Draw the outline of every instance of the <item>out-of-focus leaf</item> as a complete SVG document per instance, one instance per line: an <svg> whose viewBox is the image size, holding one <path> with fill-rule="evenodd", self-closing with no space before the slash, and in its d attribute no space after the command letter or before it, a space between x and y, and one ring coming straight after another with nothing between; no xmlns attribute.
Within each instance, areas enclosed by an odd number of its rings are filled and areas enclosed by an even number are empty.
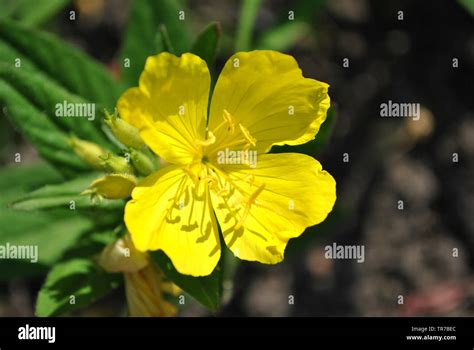
<svg viewBox="0 0 474 350"><path fill-rule="evenodd" d="M76 208L72 210L94 209L119 210L123 208L124 202L120 200L104 200L94 203L88 195L80 195L81 192L88 188L91 182L100 176L93 173L91 174L83 175L75 179L63 183L52 185L47 185L34 191L10 204L11 209L24 210L35 210L59 208L71 209L71 204Z"/></svg>
<svg viewBox="0 0 474 350"><path fill-rule="evenodd" d="M130 16L120 57L120 64L122 68L122 79L130 86L136 86L138 83L138 78L144 66L147 57L159 53L154 44L161 24L165 26L177 55L189 50L189 36L186 24L186 20L179 20L180 11L182 11L186 11L182 1L170 0L133 0L131 7ZM126 59L130 60L130 67L124 67L124 63ZM189 15L185 12L185 16Z"/></svg>
<svg viewBox="0 0 474 350"><path fill-rule="evenodd" d="M252 46L251 38L258 12L261 4L261 0L242 0L242 2L236 36L235 51L249 51Z"/></svg>
<svg viewBox="0 0 474 350"><path fill-rule="evenodd" d="M159 34L161 37L162 42L162 46L164 50L173 54L177 54L171 40L169 33L167 29L166 25L162 24L159 27Z"/></svg>
<svg viewBox="0 0 474 350"><path fill-rule="evenodd" d="M46 22L68 5L72 1L68 0L50 0L46 1L28 0L0 0L0 8L3 12L0 12L0 17L9 17L33 26L37 26Z"/></svg>
<svg viewBox="0 0 474 350"><path fill-rule="evenodd" d="M75 244L68 250L64 254L60 260L69 260L75 258L88 258L93 257L100 253L107 245L112 243L119 238L119 233L124 231L123 227L119 226L119 230L113 230L109 229L104 231L99 231L87 232L81 236Z"/></svg>
<svg viewBox="0 0 474 350"><path fill-rule="evenodd" d="M6 280L20 276L31 276L43 273L63 255L65 251L74 246L78 237L94 227L95 223L90 219L68 210L43 212L39 212L34 215L30 213L17 211L7 208L7 203L48 182L54 183L62 180L61 175L50 166L45 163L25 166L21 165L10 166L0 172L0 244L21 245L38 245L38 262L32 264L29 260L11 259L5 259L1 261L0 280Z"/></svg>
<svg viewBox="0 0 474 350"><path fill-rule="evenodd" d="M282 51L286 51L290 49L294 44L309 33L310 29L309 25L306 22L292 21L267 31L262 35L258 42L256 46L257 49L261 49Z"/></svg>
<svg viewBox="0 0 474 350"><path fill-rule="evenodd" d="M64 132L60 131L57 127L45 114L40 112L10 85L4 81L0 80L0 106L2 106L1 112L8 118L10 118L15 125L22 133L35 147L44 158L56 165L66 172L83 171L89 168L74 152L68 144L68 137Z"/></svg>
<svg viewBox="0 0 474 350"><path fill-rule="evenodd" d="M36 246L38 250L38 261L34 263L24 259L20 260L8 259L2 260L2 267L0 270L0 279L3 280L20 276L29 276L45 272L47 267L51 266L58 261L67 250L74 246L78 238L84 233L89 231L94 228L94 221L71 211L59 210L47 212L39 212L34 215L30 213L15 211L11 209L7 209L3 206L0 212L0 244L14 246Z"/></svg>
<svg viewBox="0 0 474 350"><path fill-rule="evenodd" d="M156 251L154 252L149 252L152 259L163 271L168 279L172 281L178 286L193 297L203 305L214 311L219 307L222 291L222 263L220 261L216 268L209 276L201 277L196 277L185 275L183 275L176 271L171 261L163 251Z"/></svg>
<svg viewBox="0 0 474 350"><path fill-rule="evenodd" d="M39 293L36 306L36 315L42 317L47 317L59 315L77 310L86 306L106 295L121 284L122 278L121 274L108 274L96 264L93 260L87 259L73 259L55 265L48 275L44 284Z"/></svg>
<svg viewBox="0 0 474 350"><path fill-rule="evenodd" d="M76 94L84 97L92 102L101 103L107 108L112 109L119 94L121 87L103 67L81 51L62 41L53 35L36 29L27 27L17 22L6 19L0 19L0 41L3 41L20 53L19 59L33 62L36 68L56 80L68 90ZM16 62L6 62L12 64Z"/></svg>
<svg viewBox="0 0 474 350"><path fill-rule="evenodd" d="M220 35L220 26L218 22L213 22L207 26L204 30L198 37L191 48L191 52L197 55L207 62L209 69L213 66L217 47L219 41Z"/></svg>
<svg viewBox="0 0 474 350"><path fill-rule="evenodd" d="M16 196L19 196L37 188L47 183L56 183L62 180L61 174L48 164L43 162L39 162L34 164L24 165L20 163L4 168L0 171L0 204L6 204L10 199L7 202L5 193L12 191L16 193Z"/></svg>
<svg viewBox="0 0 474 350"><path fill-rule="evenodd" d="M458 0L459 4L463 6L473 17L474 15L474 0Z"/></svg>
<svg viewBox="0 0 474 350"><path fill-rule="evenodd" d="M19 92L39 110L45 113L54 123L59 125L66 131L71 131L78 136L98 144L109 149L114 146L105 138L104 134L99 131L98 127L94 121L104 111L98 106L94 105L94 116L89 118L85 116L73 117L68 117L56 116L56 109L58 105L62 106L65 101L68 104L80 104L85 106L90 103L77 95L73 95L43 74L39 72L29 72L21 69L15 68L0 61L0 80L4 80Z"/></svg>

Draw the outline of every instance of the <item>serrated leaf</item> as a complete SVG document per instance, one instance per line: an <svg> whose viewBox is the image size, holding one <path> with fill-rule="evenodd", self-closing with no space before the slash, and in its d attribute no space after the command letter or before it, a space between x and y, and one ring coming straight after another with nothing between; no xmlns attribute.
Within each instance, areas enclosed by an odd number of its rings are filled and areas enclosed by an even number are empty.
<svg viewBox="0 0 474 350"><path fill-rule="evenodd" d="M10 204L10 208L18 210L40 210L56 208L70 209L72 201L75 209L76 210L92 209L99 210L121 210L124 205L124 201L120 200L103 200L99 202L92 201L89 195L80 195L81 192L88 188L91 183L101 175L92 173L80 177L63 183L51 185L47 185L34 191Z"/></svg>
<svg viewBox="0 0 474 350"><path fill-rule="evenodd" d="M0 170L0 205L8 203L11 199L6 197L6 193L14 192L18 196L35 189L47 183L56 183L62 181L63 178L60 173L47 163L43 162L39 162L31 164L25 165L22 163L16 163Z"/></svg>
<svg viewBox="0 0 474 350"><path fill-rule="evenodd" d="M0 172L0 244L21 245L38 245L38 262L32 264L29 260L11 259L1 260L0 280L7 280L20 276L32 276L46 272L48 267L58 261L65 251L72 247L80 235L94 227L94 223L90 218L86 218L68 211L51 211L47 213L40 212L34 214L11 210L6 207L8 202L47 182L57 182L62 180L59 173L45 163L41 163L27 166L18 165L8 167Z"/></svg>
<svg viewBox="0 0 474 350"><path fill-rule="evenodd" d="M220 25L218 22L214 22L209 24L197 38L192 47L191 52L197 55L206 61L206 62L210 70L213 65L220 36Z"/></svg>
<svg viewBox="0 0 474 350"><path fill-rule="evenodd" d="M216 268L209 276L201 277L196 277L185 275L183 275L176 271L171 261L163 251L155 251L153 252L149 252L152 259L159 267L164 272L166 277L172 281L178 286L206 307L214 311L219 308L222 291L222 265L220 261Z"/></svg>
<svg viewBox="0 0 474 350"><path fill-rule="evenodd" d="M113 145L107 140L102 132L100 132L95 119L99 119L104 110L99 106L94 105L95 110L95 114L93 119L85 117L68 117L56 116L56 110L58 105L62 106L64 102L71 104L79 104L84 105L89 102L83 98L70 93L65 89L43 74L39 72L29 72L22 69L14 68L10 65L0 62L0 79L8 83L37 109L43 112L52 122L61 127L64 131L71 132L80 137L98 144L107 148L113 148Z"/></svg>
<svg viewBox="0 0 474 350"><path fill-rule="evenodd" d="M66 172L69 170L69 175L72 172L84 171L90 168L73 151L68 144L68 136L57 128L45 114L40 112L33 106L19 93L10 85L4 81L0 80L0 105L2 108L1 112L15 124L22 133L35 147L44 158L56 165Z"/></svg>
<svg viewBox="0 0 474 350"><path fill-rule="evenodd" d="M121 90L119 85L105 69L104 67L79 50L51 34L27 27L17 22L6 19L0 19L0 40L5 42L21 54L20 59L26 59L34 64L36 68L56 80L68 90L93 102L101 103L107 108L112 109Z"/></svg>
<svg viewBox="0 0 474 350"><path fill-rule="evenodd" d="M0 17L7 16L33 26L38 26L47 21L69 4L71 0L50 0L46 1L28 0L0 0L0 8L2 9L2 13L0 13Z"/></svg>
<svg viewBox="0 0 474 350"><path fill-rule="evenodd" d="M181 1L167 0L133 0L131 7L130 16L123 44L120 55L120 62L122 78L129 86L134 86L138 85L138 78L144 67L146 58L159 52L155 46L157 34L160 29L160 25L164 25L170 38L170 42L178 55L189 50L189 37L186 25L186 21L179 21L179 11L186 11ZM124 67L125 58L130 60L130 67Z"/></svg>
<svg viewBox="0 0 474 350"><path fill-rule="evenodd" d="M80 258L74 259L57 264L50 272L47 277L46 281L39 293L36 305L36 315L40 317L46 317L55 316L74 311L84 307L104 296L120 285L123 277L119 274L108 274L97 265L93 260ZM71 297L74 297L74 304L71 303Z"/></svg>

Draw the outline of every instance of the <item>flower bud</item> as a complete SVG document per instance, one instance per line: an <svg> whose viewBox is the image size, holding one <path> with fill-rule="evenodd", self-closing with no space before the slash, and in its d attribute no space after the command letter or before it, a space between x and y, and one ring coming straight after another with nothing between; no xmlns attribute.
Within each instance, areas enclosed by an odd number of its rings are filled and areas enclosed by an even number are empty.
<svg viewBox="0 0 474 350"><path fill-rule="evenodd" d="M111 153L107 153L106 155L101 157L103 166L108 171L113 173L124 174L133 174L133 169L131 165L127 159L123 157L115 155Z"/></svg>
<svg viewBox="0 0 474 350"><path fill-rule="evenodd" d="M157 170L155 165L153 161L145 154L143 152L132 149L130 151L130 158L133 165L140 175L147 176Z"/></svg>
<svg viewBox="0 0 474 350"><path fill-rule="evenodd" d="M134 245L129 234L109 245L103 250L98 259L99 265L105 270L110 273L123 272L125 279L125 289L128 307L130 316L161 317L172 316L176 315L177 311L176 307L171 303L165 299L165 294L176 296L182 291L177 286L165 279L164 273L150 262L147 254L137 250Z"/></svg>
<svg viewBox="0 0 474 350"><path fill-rule="evenodd" d="M71 136L68 142L74 151L82 160L96 169L103 169L103 162L100 158L107 154L106 150L94 143L88 141L82 140L74 136Z"/></svg>
<svg viewBox="0 0 474 350"><path fill-rule="evenodd" d="M136 317L171 317L176 315L177 311L176 307L171 303L165 299L164 294L169 291L173 291L175 296L181 291L170 282L165 281L163 272L157 269L154 265L149 264L148 266L136 273L125 273L125 290L129 312L129 316Z"/></svg>
<svg viewBox="0 0 474 350"><path fill-rule="evenodd" d="M136 249L131 240L131 237L127 234L122 238L106 246L98 258L98 264L106 271L112 273L121 272L125 272L129 273L138 272L149 264L147 254L141 252Z"/></svg>
<svg viewBox="0 0 474 350"><path fill-rule="evenodd" d="M139 130L135 127L115 115L111 115L106 112L106 117L105 122L110 128L115 137L124 145L128 147L132 147L138 149L142 148L145 145L139 134Z"/></svg>
<svg viewBox="0 0 474 350"><path fill-rule="evenodd" d="M111 174L102 177L92 182L88 189L80 194L90 194L93 196L99 196L100 198L115 199L122 199L130 197L131 193L133 189L137 183L136 179L133 175L123 174Z"/></svg>

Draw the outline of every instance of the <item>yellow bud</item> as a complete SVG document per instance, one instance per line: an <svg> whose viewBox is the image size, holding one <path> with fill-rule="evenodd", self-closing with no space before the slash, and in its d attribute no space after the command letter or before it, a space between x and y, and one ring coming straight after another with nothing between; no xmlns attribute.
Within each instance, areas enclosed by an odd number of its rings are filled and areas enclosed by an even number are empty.
<svg viewBox="0 0 474 350"><path fill-rule="evenodd" d="M132 163L135 168L141 175L146 176L150 175L152 172L156 171L156 167L153 161L146 155L143 152L132 149L131 151L130 149L130 158Z"/></svg>
<svg viewBox="0 0 474 350"><path fill-rule="evenodd" d="M72 135L69 140L69 144L77 155L85 162L97 169L103 169L103 162L100 158L107 154L106 150L94 143L82 140Z"/></svg>
<svg viewBox="0 0 474 350"><path fill-rule="evenodd" d="M148 258L146 254L137 250L133 244L129 235L128 234L105 247L98 259L98 264L105 270L110 273L123 272L131 273L140 271L149 264Z"/></svg>
<svg viewBox="0 0 474 350"><path fill-rule="evenodd" d="M125 289L129 311L129 316L136 317L171 317L176 315L177 311L176 307L171 303L165 299L164 295L170 288L171 282L166 282L162 271L150 264L138 272L134 273L125 273ZM174 286L172 289L178 291L180 290Z"/></svg>
<svg viewBox="0 0 474 350"><path fill-rule="evenodd" d="M102 177L92 182L88 189L80 194L87 194L96 195L104 198L111 199L122 199L127 198L130 196L133 189L137 183L136 179L133 175L123 174L111 174Z"/></svg>
<svg viewBox="0 0 474 350"><path fill-rule="evenodd" d="M123 272L125 279L125 289L128 307L130 316L151 317L156 317L175 316L177 312L176 307L171 303L165 299L165 293L176 297L181 291L178 287L171 282L166 280L164 273L150 262L147 254L137 250L134 245L129 234L104 248L98 259L99 265L105 270L110 273Z"/></svg>
<svg viewBox="0 0 474 350"><path fill-rule="evenodd" d="M105 122L110 128L115 137L125 146L140 149L145 145L139 134L139 130L135 127L115 115L111 115L106 112L106 117Z"/></svg>
<svg viewBox="0 0 474 350"><path fill-rule="evenodd" d="M109 153L104 156L101 157L103 166L104 166L107 171L115 173L126 174L133 174L133 169L131 165L128 160L123 157L115 155L111 153Z"/></svg>

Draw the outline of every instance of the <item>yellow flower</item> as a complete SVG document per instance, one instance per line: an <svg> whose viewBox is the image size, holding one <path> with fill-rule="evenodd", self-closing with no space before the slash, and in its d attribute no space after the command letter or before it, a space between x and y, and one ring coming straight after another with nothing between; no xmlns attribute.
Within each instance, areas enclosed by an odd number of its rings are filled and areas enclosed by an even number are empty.
<svg viewBox="0 0 474 350"><path fill-rule="evenodd" d="M177 312L176 307L164 298L164 294L169 294L175 296L179 294L180 289L171 282L165 280L163 272L151 264L146 254L138 251L134 246L129 236L127 234L124 238L120 239L104 248L98 259L99 265L107 271L112 273L123 272L125 279L125 290L129 312L129 316L162 317L171 316L175 316Z"/></svg>
<svg viewBox="0 0 474 350"><path fill-rule="evenodd" d="M324 220L333 207L336 197L335 182L331 175L323 170L319 162L307 155L293 153L283 154L266 154L273 145L298 145L313 140L325 118L330 104L327 84L303 77L297 63L291 56L272 51L238 52L228 60L216 84L208 112L208 102L210 90L210 76L206 63L196 55L185 53L180 58L165 52L148 58L138 86L127 90L118 101L117 107L120 115L125 121L138 128L142 139L153 151L170 165L150 175L135 187L125 209L125 222L135 244L140 251L164 250L180 273L196 276L208 275L213 271L221 255L218 222L225 243L235 255L241 259L272 264L282 261L288 240L302 234L305 229Z"/></svg>

